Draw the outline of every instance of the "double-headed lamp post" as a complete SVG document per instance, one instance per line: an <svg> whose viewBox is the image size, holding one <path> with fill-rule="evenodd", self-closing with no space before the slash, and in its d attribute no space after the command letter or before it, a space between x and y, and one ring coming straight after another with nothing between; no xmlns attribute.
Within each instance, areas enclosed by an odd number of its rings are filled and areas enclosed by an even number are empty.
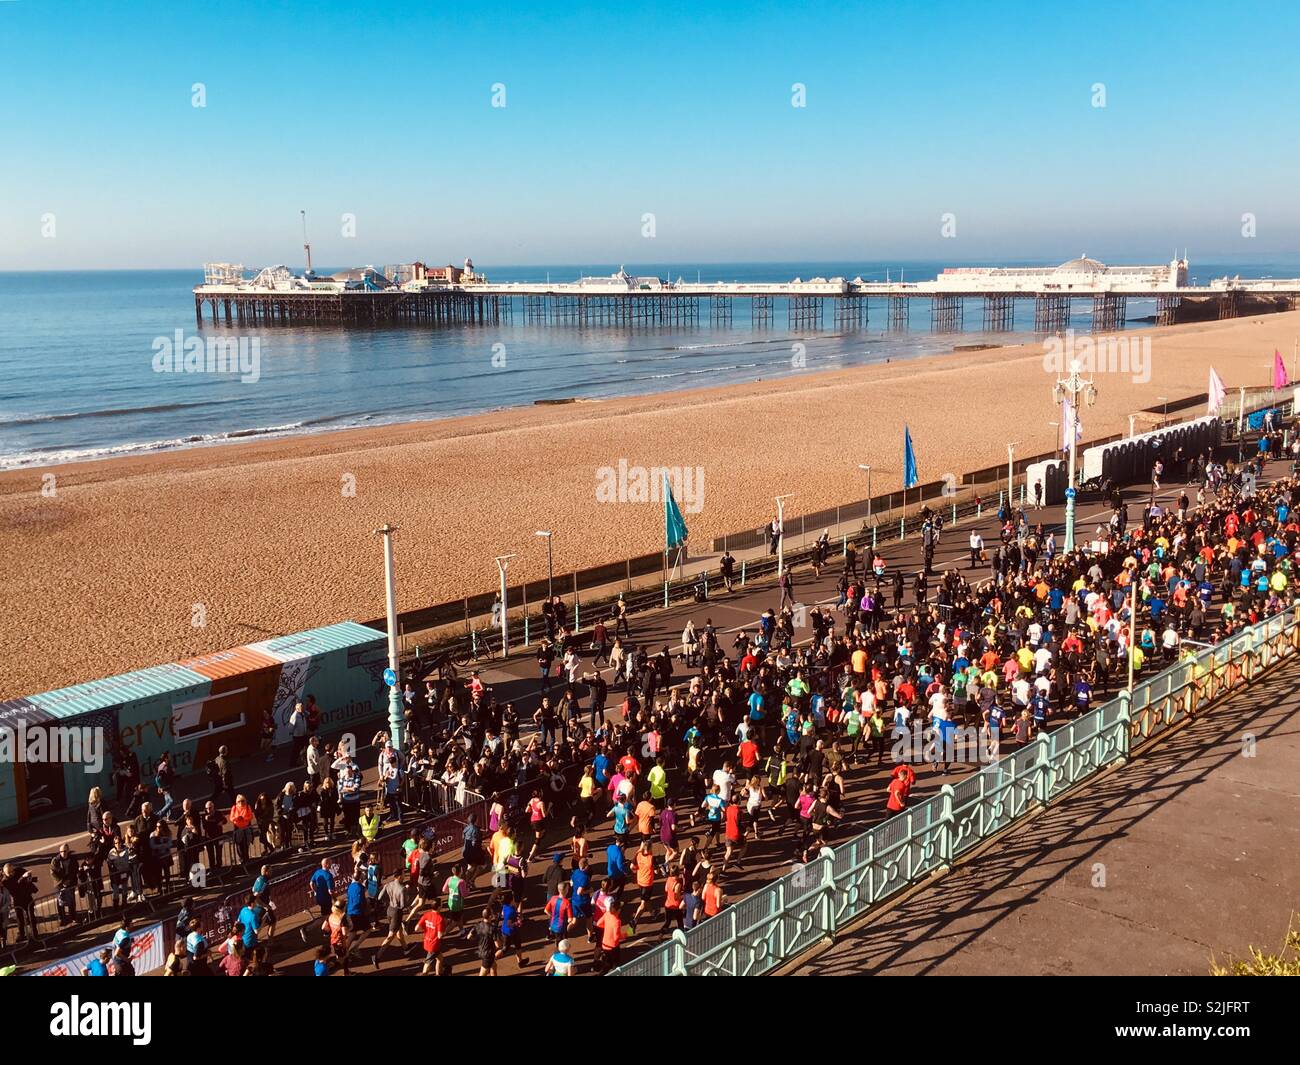
<svg viewBox="0 0 1300 1065"><path fill-rule="evenodd" d="M514 553L496 557L495 561L499 571L500 582L499 597L501 614L500 621L503 648L502 653L502 659L506 658L509 652L508 637L507 571L509 560L517 556Z"/></svg>
<svg viewBox="0 0 1300 1065"><path fill-rule="evenodd" d="M778 577L784 576L784 545L785 541L783 515L784 500L793 497L793 494L785 494L775 497L777 509L777 522L779 534L777 543L778 551Z"/></svg>
<svg viewBox="0 0 1300 1065"><path fill-rule="evenodd" d="M547 546L548 574L548 599L553 599L553 566L552 545L553 533L550 531L539 530L535 532L535 536L545 538Z"/></svg>
<svg viewBox="0 0 1300 1065"><path fill-rule="evenodd" d="M1080 363L1076 360L1070 364L1070 375L1066 378L1058 378L1054 386L1054 395L1057 403L1069 400L1072 411L1072 422L1063 428L1068 437L1068 474L1066 496L1064 551L1068 552L1074 550L1075 500L1075 475L1080 398L1089 407L1096 402L1096 389L1092 380L1080 377Z"/></svg>
<svg viewBox="0 0 1300 1065"><path fill-rule="evenodd" d="M383 537L389 670L393 673L394 683L389 686L389 730L391 742L395 750L401 751L404 725L404 712L400 686L400 677L398 653L393 548L393 535L398 528L387 523L375 532Z"/></svg>

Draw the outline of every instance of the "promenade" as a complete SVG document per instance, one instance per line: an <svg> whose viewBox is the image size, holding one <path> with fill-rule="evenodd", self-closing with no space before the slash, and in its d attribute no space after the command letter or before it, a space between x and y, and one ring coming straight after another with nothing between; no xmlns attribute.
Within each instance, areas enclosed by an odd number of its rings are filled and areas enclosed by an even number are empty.
<svg viewBox="0 0 1300 1065"><path fill-rule="evenodd" d="M1207 975L1211 958L1244 957L1250 944L1271 952L1280 948L1293 912L1300 913L1300 667L1294 659L1218 705L1119 770L1107 773L955 867L950 874L840 938L832 948L795 969L798 975Z"/></svg>

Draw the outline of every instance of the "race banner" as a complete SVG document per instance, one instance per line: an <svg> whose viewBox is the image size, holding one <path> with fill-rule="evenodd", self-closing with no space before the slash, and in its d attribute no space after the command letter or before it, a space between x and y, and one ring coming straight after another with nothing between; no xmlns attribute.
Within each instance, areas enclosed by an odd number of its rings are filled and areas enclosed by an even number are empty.
<svg viewBox="0 0 1300 1065"><path fill-rule="evenodd" d="M164 966L167 953L164 941L164 926L162 922L133 932L131 958L137 974L141 975ZM27 974L34 976L82 976L86 967L104 949L112 950L112 942L110 941L83 953L62 960L44 968Z"/></svg>

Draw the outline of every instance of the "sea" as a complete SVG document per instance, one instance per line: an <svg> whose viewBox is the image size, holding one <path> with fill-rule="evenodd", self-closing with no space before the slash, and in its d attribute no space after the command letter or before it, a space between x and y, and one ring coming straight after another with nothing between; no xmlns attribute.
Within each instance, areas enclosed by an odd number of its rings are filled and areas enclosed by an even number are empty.
<svg viewBox="0 0 1300 1065"><path fill-rule="evenodd" d="M748 299L736 299L730 325L712 325L703 299L698 324L654 327L588 326L527 322L517 301L513 321L490 325L407 325L362 329L331 326L196 327L192 289L203 277L198 270L0 273L0 469L47 466L67 462L503 410L548 401L641 395L776 378L949 352L958 344L1022 343L1032 338L1032 304L1020 301L1013 333L984 333L980 300L968 300L961 334L931 331L928 300L913 300L907 331L887 330L884 301L873 301L866 327L837 328L828 304L821 329L789 329L780 300L771 327L754 327ZM629 273L695 281L784 281L825 277L918 281L933 278L949 264L921 261L894 263L813 263L625 264ZM256 374L158 372L158 353L198 334L257 340ZM612 274L624 263L560 266L478 266L493 281L566 281ZM1193 263L1190 272L1201 284L1213 277L1300 277L1300 260L1289 262ZM1129 325L1151 324L1155 301L1128 300ZM1077 300L1072 327L1088 331L1090 301ZM968 265L1055 265L1043 261Z"/></svg>

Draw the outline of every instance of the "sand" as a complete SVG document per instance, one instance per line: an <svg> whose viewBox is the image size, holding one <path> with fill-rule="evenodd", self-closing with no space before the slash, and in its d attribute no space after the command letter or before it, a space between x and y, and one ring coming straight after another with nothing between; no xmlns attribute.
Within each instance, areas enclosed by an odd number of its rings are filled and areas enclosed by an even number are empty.
<svg viewBox="0 0 1300 1065"><path fill-rule="evenodd" d="M534 530L553 529L556 573L662 549L662 508L656 504L597 502L598 469L619 465L703 469L703 509L686 515L693 543L762 524L772 516L774 494L793 491L786 518L866 496L861 463L871 463L876 494L901 486L903 423L909 423L923 482L1004 462L1009 437L1023 456L1053 449L1058 416L1040 342L690 392L521 410L296 438L251 442L0 474L0 541L6 568L0 626L0 698L19 696L341 620L381 617L384 609L379 524L396 522L399 609L412 609L496 587L495 555L517 551L510 577L544 577L547 551ZM1151 337L1150 380L1136 383L1133 373L1098 372L1098 404L1084 415L1085 439L1127 430L1129 413L1204 391L1211 362L1229 387L1266 385L1274 347L1290 362L1300 311L1255 318L1129 331L1130 341ZM41 494L46 474L54 474L54 495Z"/></svg>

